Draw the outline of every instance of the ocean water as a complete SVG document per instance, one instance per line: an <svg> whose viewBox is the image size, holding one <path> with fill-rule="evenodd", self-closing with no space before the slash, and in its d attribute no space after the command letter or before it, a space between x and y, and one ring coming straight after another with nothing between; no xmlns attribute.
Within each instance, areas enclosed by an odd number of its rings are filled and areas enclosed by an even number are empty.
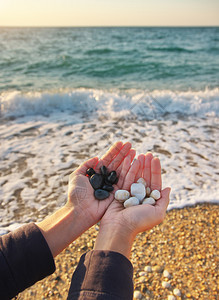
<svg viewBox="0 0 219 300"><path fill-rule="evenodd" d="M116 140L131 141L138 154L142 152L151 151L160 157L162 163L164 186L172 186L172 193L169 209L182 207L200 202L219 202L218 179L218 158L219 140L218 127L219 105L219 27L199 28L146 27L130 28L0 28L0 137L1 141L0 154L0 227L2 234L23 223L41 219L65 203L68 177L69 173L88 157L100 155Z"/></svg>

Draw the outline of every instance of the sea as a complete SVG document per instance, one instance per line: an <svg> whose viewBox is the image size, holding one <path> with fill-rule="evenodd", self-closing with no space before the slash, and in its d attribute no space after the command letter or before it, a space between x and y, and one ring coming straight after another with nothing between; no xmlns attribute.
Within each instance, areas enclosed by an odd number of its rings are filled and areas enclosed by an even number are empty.
<svg viewBox="0 0 219 300"><path fill-rule="evenodd" d="M0 219L0 234L5 233L27 222L40 220L63 205L66 199L68 176L80 163L92 156L101 156L116 140L130 141L138 154L151 151L162 160L163 186L171 186L172 190L170 202L168 209L176 209L202 202L219 203L218 181L219 177L218 164L219 134L218 128L219 106L219 27L100 27L26 28L0 27Z"/></svg>

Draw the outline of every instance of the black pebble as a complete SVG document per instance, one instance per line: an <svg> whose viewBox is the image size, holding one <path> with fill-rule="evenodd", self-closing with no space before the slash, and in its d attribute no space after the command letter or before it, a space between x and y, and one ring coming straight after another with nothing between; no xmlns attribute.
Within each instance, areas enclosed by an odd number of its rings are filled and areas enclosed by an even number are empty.
<svg viewBox="0 0 219 300"><path fill-rule="evenodd" d="M95 190L94 194L95 198L99 200L103 200L109 197L110 193L108 191L100 189L96 189L98 190Z"/></svg>
<svg viewBox="0 0 219 300"><path fill-rule="evenodd" d="M97 174L97 173L93 175L92 175L90 179L90 182L92 186L95 190L101 188L104 182L104 179L102 175L101 174Z"/></svg>
<svg viewBox="0 0 219 300"><path fill-rule="evenodd" d="M101 173L105 178L108 174L107 168L104 166L103 165L100 169Z"/></svg>
<svg viewBox="0 0 219 300"><path fill-rule="evenodd" d="M111 183L112 184L114 184L116 182L117 178L117 176L116 171L111 171L107 177L107 181Z"/></svg>
<svg viewBox="0 0 219 300"><path fill-rule="evenodd" d="M103 185L102 189L110 192L114 190L114 187L111 185Z"/></svg>
<svg viewBox="0 0 219 300"><path fill-rule="evenodd" d="M86 172L87 175L90 176L90 177L96 173L93 168L89 168Z"/></svg>

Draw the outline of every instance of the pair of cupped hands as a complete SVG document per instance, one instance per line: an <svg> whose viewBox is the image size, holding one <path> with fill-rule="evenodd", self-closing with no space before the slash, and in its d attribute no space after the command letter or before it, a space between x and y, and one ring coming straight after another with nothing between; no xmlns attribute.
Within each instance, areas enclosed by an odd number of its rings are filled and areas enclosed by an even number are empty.
<svg viewBox="0 0 219 300"><path fill-rule="evenodd" d="M84 222L84 226L88 228L100 221L100 235L109 236L118 232L120 236L129 236L131 242L139 232L150 229L163 221L169 201L170 188L166 188L162 190L161 169L160 161L157 157L153 157L152 153L140 154L135 160L136 151L131 148L131 142L123 143L119 141L112 146L100 160L96 157L92 158L85 162L70 175L69 182L67 207L73 207L78 213L78 215L83 216L81 222ZM142 177L145 179L146 183L152 190L156 189L161 192L161 197L154 206L147 204L135 206L124 209L123 204L114 199L114 195L117 189L130 190L131 184L138 181L137 180ZM119 179L114 186L114 190L107 199L100 201L94 197L94 191L86 174L86 170L93 167L96 172L100 172L100 168L104 165L110 171L115 170Z"/></svg>

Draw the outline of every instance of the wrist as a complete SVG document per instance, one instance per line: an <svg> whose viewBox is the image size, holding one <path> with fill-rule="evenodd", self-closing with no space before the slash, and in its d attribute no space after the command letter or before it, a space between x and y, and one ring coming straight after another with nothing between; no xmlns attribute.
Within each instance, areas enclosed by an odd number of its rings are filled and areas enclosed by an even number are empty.
<svg viewBox="0 0 219 300"><path fill-rule="evenodd" d="M128 230L126 228L110 224L112 225L105 226L101 226L100 224L100 229L97 236L94 247L94 250L107 250L117 252L125 256L129 259L131 252L132 245L134 241L135 235L134 235Z"/></svg>
<svg viewBox="0 0 219 300"><path fill-rule="evenodd" d="M83 217L80 211L79 211L73 207L65 206L56 211L53 215L48 217L43 221L36 224L39 228L41 232L46 240L51 251L54 258L58 254L78 237L85 231L87 230L89 226L86 221Z"/></svg>

